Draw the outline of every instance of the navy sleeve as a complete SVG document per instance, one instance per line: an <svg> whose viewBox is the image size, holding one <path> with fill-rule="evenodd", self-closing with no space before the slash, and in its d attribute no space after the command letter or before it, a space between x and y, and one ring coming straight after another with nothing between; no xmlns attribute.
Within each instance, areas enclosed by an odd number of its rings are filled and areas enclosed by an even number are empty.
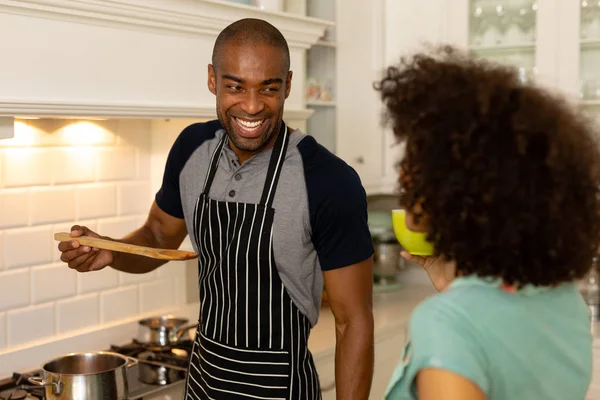
<svg viewBox="0 0 600 400"><path fill-rule="evenodd" d="M351 167L316 142L314 138L307 136L297 145L303 160L308 196L310 219L312 230L312 240L318 255L322 270L332 270L358 263L372 256L374 252L368 225L366 194L358 175Z"/></svg>
<svg viewBox="0 0 600 400"><path fill-rule="evenodd" d="M161 187L155 197L155 201L161 210L174 217L183 219L184 216L179 183L180 174L188 160L195 150L205 141L214 138L217 130L222 127L217 120L204 123L195 123L185 128L179 135L171 148L167 159Z"/></svg>

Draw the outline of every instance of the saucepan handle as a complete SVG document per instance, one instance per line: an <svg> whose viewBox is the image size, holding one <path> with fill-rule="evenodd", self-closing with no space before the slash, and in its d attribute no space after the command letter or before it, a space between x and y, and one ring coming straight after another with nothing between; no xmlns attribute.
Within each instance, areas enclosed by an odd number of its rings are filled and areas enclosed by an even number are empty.
<svg viewBox="0 0 600 400"><path fill-rule="evenodd" d="M60 382L44 382L43 378L41 377L28 377L28 382L35 386L42 387L47 387L51 386L52 388L52 393L57 396L59 396L62 392L62 383Z"/></svg>
<svg viewBox="0 0 600 400"><path fill-rule="evenodd" d="M128 364L127 362L126 368L130 368L138 364L138 360L134 358L130 357L126 357L128 360Z"/></svg>

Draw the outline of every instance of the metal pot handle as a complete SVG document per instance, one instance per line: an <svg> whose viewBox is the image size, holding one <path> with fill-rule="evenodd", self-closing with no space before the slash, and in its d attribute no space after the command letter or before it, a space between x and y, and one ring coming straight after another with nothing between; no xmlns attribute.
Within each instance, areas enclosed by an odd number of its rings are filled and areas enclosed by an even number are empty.
<svg viewBox="0 0 600 400"><path fill-rule="evenodd" d="M191 329L196 328L198 327L198 323L190 323L192 324L185 325L178 329L176 335L177 339L180 340L184 333L185 333Z"/></svg>
<svg viewBox="0 0 600 400"><path fill-rule="evenodd" d="M126 368L128 369L138 364L138 360L134 358L130 357L126 357L128 360L128 364L127 362Z"/></svg>
<svg viewBox="0 0 600 400"><path fill-rule="evenodd" d="M61 395L63 388L63 384L60 382L44 382L43 378L41 377L29 377L28 382L35 386L40 387L45 387L52 386L52 393L57 396Z"/></svg>

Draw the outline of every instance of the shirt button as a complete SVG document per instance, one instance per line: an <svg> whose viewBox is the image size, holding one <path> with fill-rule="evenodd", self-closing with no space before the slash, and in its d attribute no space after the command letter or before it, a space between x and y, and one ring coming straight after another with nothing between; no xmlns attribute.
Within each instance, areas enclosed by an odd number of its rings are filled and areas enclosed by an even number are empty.
<svg viewBox="0 0 600 400"><path fill-rule="evenodd" d="M239 174L236 174L234 178L235 178L236 181L240 181L242 178L241 174L237 173Z"/></svg>
<svg viewBox="0 0 600 400"><path fill-rule="evenodd" d="M231 197L234 197L236 193L234 190L232 190L229 192L229 196Z"/></svg>

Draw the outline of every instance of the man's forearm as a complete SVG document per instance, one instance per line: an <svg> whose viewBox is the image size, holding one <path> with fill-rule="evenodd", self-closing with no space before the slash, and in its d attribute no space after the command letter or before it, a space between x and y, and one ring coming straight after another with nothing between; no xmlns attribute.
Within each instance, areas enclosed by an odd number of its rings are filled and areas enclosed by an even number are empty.
<svg viewBox="0 0 600 400"><path fill-rule="evenodd" d="M368 400L370 392L373 374L374 356L374 343L373 322L372 313L363 318L354 320L344 325L340 325L336 326L336 354L335 365L336 387L336 398L339 400Z"/></svg>

